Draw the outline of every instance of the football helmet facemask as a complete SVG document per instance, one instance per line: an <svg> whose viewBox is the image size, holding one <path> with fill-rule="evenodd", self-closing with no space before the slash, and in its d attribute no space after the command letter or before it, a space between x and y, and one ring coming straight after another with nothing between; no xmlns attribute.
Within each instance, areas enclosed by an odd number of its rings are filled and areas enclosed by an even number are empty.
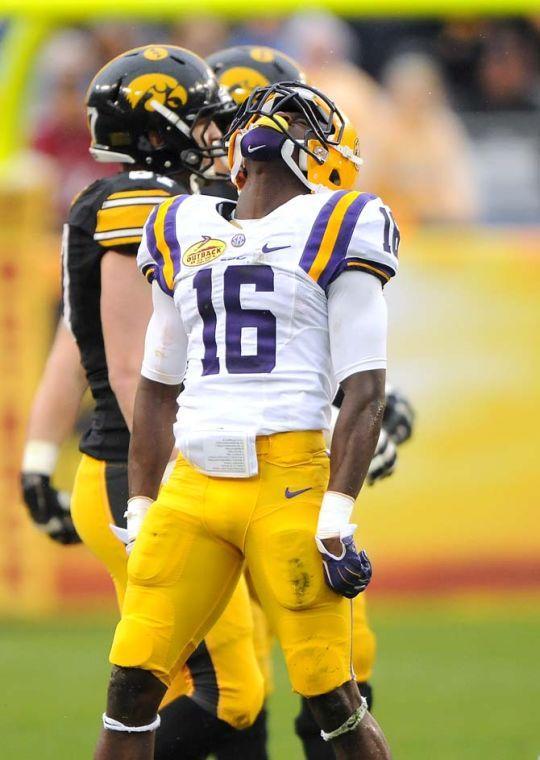
<svg viewBox="0 0 540 760"><path fill-rule="evenodd" d="M267 47L247 45L240 45L221 50L207 57L206 61L213 70L220 85L229 93L234 105L234 109L221 112L215 120L224 135L229 129L232 121L241 106L255 88L283 81L292 81L305 82L306 78L298 63L280 51ZM214 179L229 179L229 173L218 170L214 172ZM227 157L227 147L222 143L221 157ZM220 155L217 150L213 153L216 157ZM206 178L212 178L209 172Z"/></svg>
<svg viewBox="0 0 540 760"><path fill-rule="evenodd" d="M281 82L267 87L255 89L240 109L225 138L229 143L228 157L232 180L240 191L245 181L245 169L244 160L247 154L257 160L271 160L280 157L290 169L311 192L346 189L352 189L356 184L358 172L362 162L358 152L358 140L356 131L348 119L327 96L313 87L295 82ZM284 117L288 113L298 113L307 125L303 140L292 134ZM259 130L266 144L274 145L277 152L266 154L254 144L255 130ZM275 133L271 135L274 130L281 134L277 142ZM247 145L247 152L243 146L244 138Z"/></svg>
<svg viewBox="0 0 540 760"><path fill-rule="evenodd" d="M91 137L90 153L97 161L135 164L153 171L169 174L183 170L202 175L212 165L214 147L205 143L206 129L217 113L234 111L235 107L227 92L220 87L210 67L198 56L185 49L170 45L148 45L125 52L105 65L93 79L88 89L86 98L88 121ZM194 132L196 127L200 133L195 140Z"/></svg>

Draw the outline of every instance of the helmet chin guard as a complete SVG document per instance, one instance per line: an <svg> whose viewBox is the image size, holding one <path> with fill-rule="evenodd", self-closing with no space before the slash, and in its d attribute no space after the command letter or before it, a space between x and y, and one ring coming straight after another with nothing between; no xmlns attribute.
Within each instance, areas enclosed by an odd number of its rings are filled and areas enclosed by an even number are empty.
<svg viewBox="0 0 540 760"><path fill-rule="evenodd" d="M321 192L340 189L351 189L356 185L358 170L363 161L358 154L358 142L356 132L346 117L327 96L312 87L294 82L283 82L270 86L256 89L241 108L225 138L229 140L229 162L232 180L240 190L245 181L244 168L244 159L259 160L275 160L281 158L288 167L311 192ZM282 113L297 113L307 126L304 136L301 140L292 134ZM268 137L270 131L280 133L280 138Z"/></svg>

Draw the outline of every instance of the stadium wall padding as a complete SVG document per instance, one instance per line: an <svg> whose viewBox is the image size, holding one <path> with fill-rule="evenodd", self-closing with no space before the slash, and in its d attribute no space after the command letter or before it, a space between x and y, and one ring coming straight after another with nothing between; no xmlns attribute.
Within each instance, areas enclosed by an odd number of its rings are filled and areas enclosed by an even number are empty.
<svg viewBox="0 0 540 760"><path fill-rule="evenodd" d="M390 317L389 380L408 394L417 410L416 436L402 448L396 476L361 492L357 517L362 541L373 559L375 579L372 593L451 593L462 590L540 589L540 537L537 526L540 469L538 462L540 421L538 327L540 320L540 229L468 229L403 230L400 274L387 289ZM57 547L33 529L19 500L18 473L27 414L51 337L59 293L59 238L51 230L44 190L18 190L7 185L0 190L0 332L2 339L2 370L0 386L0 492L0 614L37 614L67 607L112 604L112 592L105 572L83 547ZM78 458L75 436L65 449L59 473L59 486L69 487Z"/></svg>

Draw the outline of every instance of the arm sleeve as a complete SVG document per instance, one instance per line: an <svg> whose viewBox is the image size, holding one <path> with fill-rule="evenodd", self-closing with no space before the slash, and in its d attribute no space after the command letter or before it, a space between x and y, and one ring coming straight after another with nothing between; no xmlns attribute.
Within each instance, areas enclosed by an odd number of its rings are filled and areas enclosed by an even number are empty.
<svg viewBox="0 0 540 760"><path fill-rule="evenodd" d="M356 372L386 368L387 309L380 282L368 272L357 271L345 273L331 284L328 291L328 313L330 348L335 377L339 383Z"/></svg>
<svg viewBox="0 0 540 760"><path fill-rule="evenodd" d="M145 347L141 374L146 378L167 385L176 385L181 383L184 376L187 362L187 354L188 338L180 315L175 306L173 299L167 295L159 288L155 281L152 285L152 293L154 310L148 325L145 341Z"/></svg>

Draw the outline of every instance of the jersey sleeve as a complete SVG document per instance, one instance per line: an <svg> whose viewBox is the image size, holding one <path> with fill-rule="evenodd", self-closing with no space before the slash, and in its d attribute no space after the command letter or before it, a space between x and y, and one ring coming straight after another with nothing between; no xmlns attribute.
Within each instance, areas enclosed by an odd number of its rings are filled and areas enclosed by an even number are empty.
<svg viewBox="0 0 540 760"><path fill-rule="evenodd" d="M397 273L398 264L399 231L390 210L377 196L353 191L339 191L331 195L318 214L307 241L300 264L326 293L330 284L344 271L359 270L372 274L384 285Z"/></svg>
<svg viewBox="0 0 540 760"><path fill-rule="evenodd" d="M104 249L112 249L128 254L135 254L141 241L144 225L146 220L153 209L172 194L165 187L140 187L135 189L116 189L108 194L103 200L97 211L96 224L93 238ZM137 183L131 181L131 188Z"/></svg>
<svg viewBox="0 0 540 760"><path fill-rule="evenodd" d="M385 297L379 284L366 270L355 275L347 274L332 282L328 289L328 318L330 347L333 367L336 380L340 383L354 373L371 370L386 368L387 311Z"/></svg>
<svg viewBox="0 0 540 760"><path fill-rule="evenodd" d="M145 348L141 374L148 379L168 385L176 385L181 383L186 369L188 340L180 314L176 309L173 301L165 296L158 286L157 281L152 284L153 312L148 325L145 341Z"/></svg>
<svg viewBox="0 0 540 760"><path fill-rule="evenodd" d="M177 217L178 209L189 196L181 195L169 199L153 209L143 227L137 258L137 265L142 274L151 282L156 281L163 292L172 297L176 277L180 271L181 261L181 250L177 232Z"/></svg>

